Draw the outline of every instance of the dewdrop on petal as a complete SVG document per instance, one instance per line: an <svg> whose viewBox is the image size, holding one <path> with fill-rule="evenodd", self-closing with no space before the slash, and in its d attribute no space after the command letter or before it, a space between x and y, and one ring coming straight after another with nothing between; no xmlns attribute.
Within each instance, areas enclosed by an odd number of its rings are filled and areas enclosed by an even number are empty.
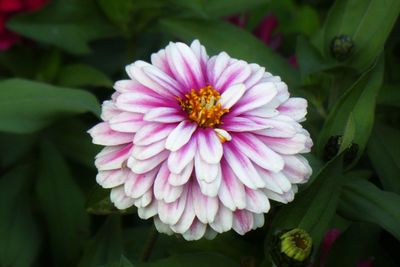
<svg viewBox="0 0 400 267"><path fill-rule="evenodd" d="M138 208L138 215L143 219L153 218L158 231L168 234L178 233L188 240L195 240L205 237L209 238L232 229L241 235L264 224L264 214L270 210L270 200L287 203L293 200L298 184L306 183L312 171L307 161L301 154L309 152L312 144L309 134L299 123L305 120L307 101L302 98L290 98L287 86L279 77L266 72L264 67L233 58L224 52L210 58L199 40L194 40L190 46L183 43L172 43L151 56L151 64L143 61L137 61L125 67L130 79L115 82L115 91L110 100L103 102L102 117L103 121L89 130L94 143L105 146L95 159L95 164L99 172L95 180L103 187L111 189L111 200L118 209L125 209L133 205Z"/></svg>

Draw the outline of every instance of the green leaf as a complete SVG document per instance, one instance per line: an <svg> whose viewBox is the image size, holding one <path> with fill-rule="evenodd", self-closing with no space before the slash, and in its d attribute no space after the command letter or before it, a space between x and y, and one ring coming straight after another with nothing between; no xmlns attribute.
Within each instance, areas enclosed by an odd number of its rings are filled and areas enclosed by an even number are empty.
<svg viewBox="0 0 400 267"><path fill-rule="evenodd" d="M266 3L264 0L220 0L216 1L212 0L193 0L189 1L183 0L172 0L171 2L175 5L179 6L184 7L192 11L196 14L205 17L212 18L225 16L233 14L242 13L246 11Z"/></svg>
<svg viewBox="0 0 400 267"><path fill-rule="evenodd" d="M382 83L383 75L383 64L382 60L379 60L374 68L362 75L345 93L334 106L327 119L320 134L317 148L320 155L322 155L324 147L331 136L343 135L350 117L351 115L353 117L354 125L354 138L352 142L358 145L358 150L357 159L362 154L369 138L373 125L376 98Z"/></svg>
<svg viewBox="0 0 400 267"><path fill-rule="evenodd" d="M22 166L9 172L0 179L0 242L0 266L4 266L27 267L32 266L39 249L40 239L37 226L33 219L30 204L29 186L31 185L31 179L32 169L27 166Z"/></svg>
<svg viewBox="0 0 400 267"><path fill-rule="evenodd" d="M93 189L90 191L86 205L86 212L97 215L122 214L120 215L133 213L137 210L133 207L123 210L117 209L111 201L110 198L110 190L104 189L99 186L100 185L95 185Z"/></svg>
<svg viewBox="0 0 400 267"><path fill-rule="evenodd" d="M377 99L378 105L380 105L394 107L400 108L400 84L394 84L390 85L386 85L382 86L382 88L379 94L378 101Z"/></svg>
<svg viewBox="0 0 400 267"><path fill-rule="evenodd" d="M95 96L88 92L81 90L59 87L37 82L21 79L9 79L0 81L0 131L19 133L28 133L36 131L46 126L61 115L72 115L87 112L91 112L96 115L100 113L100 107Z"/></svg>
<svg viewBox="0 0 400 267"><path fill-rule="evenodd" d="M121 226L120 217L113 215L108 218L92 240L88 243L84 251L84 253L77 267L96 267L107 264L112 264L120 260L123 253L121 230Z"/></svg>
<svg viewBox="0 0 400 267"><path fill-rule="evenodd" d="M371 65L380 52L383 50L384 44L400 12L400 1L396 0L337 0L329 12L322 31L323 41L323 51L327 56L330 52L330 45L333 38L339 35L344 34L352 38L354 45L354 51L347 61L348 65L360 70L364 69Z"/></svg>
<svg viewBox="0 0 400 267"><path fill-rule="evenodd" d="M98 0L100 6L105 14L113 23L126 31L128 31L128 25L129 23L132 19L132 13L135 7L135 2L131 0L115 0L111 1L107 0Z"/></svg>
<svg viewBox="0 0 400 267"><path fill-rule="evenodd" d="M343 187L340 204L338 208L340 213L342 216L351 220L374 223L379 225L399 240L400 240L400 212L399 207L400 199L400 195L393 193L381 190L371 183L367 181L358 179L348 183Z"/></svg>
<svg viewBox="0 0 400 267"><path fill-rule="evenodd" d="M298 64L299 64L302 77L303 78L307 76L316 72L327 70L338 66L338 63L334 61L329 61L325 60L316 48L304 37L300 36L297 40L296 51L296 56Z"/></svg>
<svg viewBox="0 0 400 267"><path fill-rule="evenodd" d="M22 158L29 156L29 152L33 149L36 144L37 140L37 136L33 134L27 135L18 135L6 133L0 133L0 166L5 167L15 163Z"/></svg>
<svg viewBox="0 0 400 267"><path fill-rule="evenodd" d="M214 266L223 267L239 267L240 264L226 257L216 253L209 253L202 252L198 253L186 254L175 255L168 258L153 262L146 263L137 265L140 267L188 267L186 266L195 267L216 267Z"/></svg>
<svg viewBox="0 0 400 267"><path fill-rule="evenodd" d="M69 266L74 265L81 251L86 236L89 232L89 219L84 207L84 195L71 176L67 165L57 150L50 143L43 141L41 148L41 167L39 173L39 178L36 185L36 189L40 205L44 212L46 224L49 231L51 248L54 264L57 266Z"/></svg>
<svg viewBox="0 0 400 267"><path fill-rule="evenodd" d="M37 41L55 45L71 53L80 54L90 52L88 42L98 39L115 35L115 28L105 19L94 0L53 0L45 8L35 13L19 15L12 18L7 25L13 31Z"/></svg>
<svg viewBox="0 0 400 267"><path fill-rule="evenodd" d="M256 63L266 67L268 72L282 77L283 81L290 86L292 91L300 83L298 72L283 58L274 52L250 33L233 25L222 21L190 19L179 19L169 18L161 21L161 27L177 37L189 42L197 38L207 48L210 55L224 51L236 58L245 60L251 63Z"/></svg>
<svg viewBox="0 0 400 267"><path fill-rule="evenodd" d="M72 87L93 86L112 87L113 83L104 73L97 69L89 65L81 64L71 64L65 66L61 68L57 76L57 83L62 86Z"/></svg>
<svg viewBox="0 0 400 267"><path fill-rule="evenodd" d="M341 173L342 169L342 161L343 157L339 155L326 164L320 171L314 181L307 189L296 196L295 201L281 208L275 217L271 228L278 230L296 228L301 228L307 231L311 236L314 244L317 248L335 213L340 194L340 188L343 177ZM270 245L269 244L270 235L267 239L266 246Z"/></svg>
<svg viewBox="0 0 400 267"><path fill-rule="evenodd" d="M119 262L112 263L102 266L105 267L134 267L134 266L126 257L122 256L121 257L121 258Z"/></svg>
<svg viewBox="0 0 400 267"><path fill-rule="evenodd" d="M373 131L367 148L367 152L373 166L380 179L385 190L400 194L400 179L399 175L400 171L400 142L399 138L400 134L399 130L380 124L375 126Z"/></svg>

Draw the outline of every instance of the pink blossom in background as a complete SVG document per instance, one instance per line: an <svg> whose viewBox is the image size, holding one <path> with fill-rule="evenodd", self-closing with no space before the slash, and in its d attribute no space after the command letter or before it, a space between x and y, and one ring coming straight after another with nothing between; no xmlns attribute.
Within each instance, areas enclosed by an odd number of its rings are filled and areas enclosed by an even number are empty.
<svg viewBox="0 0 400 267"><path fill-rule="evenodd" d="M276 51L281 45L283 41L283 35L275 30L279 27L279 22L276 16L269 14L271 15L264 16L260 23L256 27L252 33L266 45ZM227 20L233 24L239 27L244 28L247 22L247 17L242 15L235 15L227 18ZM295 55L289 56L288 62L295 68L299 68Z"/></svg>
<svg viewBox="0 0 400 267"><path fill-rule="evenodd" d="M14 15L18 14L22 12L32 12L37 10L43 7L49 0L0 0L0 52L8 49L15 44L20 41L21 38L18 34L6 29L5 25L8 19L9 19Z"/></svg>
<svg viewBox="0 0 400 267"><path fill-rule="evenodd" d="M329 230L328 230L325 235L321 246L320 267L324 267L326 263L326 260L328 256L332 246L337 239L338 239L342 232L338 229L333 228ZM357 264L357 267L373 267L373 264L374 260L372 259L368 259L364 260L360 260Z"/></svg>
<svg viewBox="0 0 400 267"><path fill-rule="evenodd" d="M195 39L190 46L183 43L172 43L151 56L151 64L139 60L125 67L130 79L118 81L114 87L116 91L111 99L103 103L102 112L103 121L89 130L94 143L106 146L96 157L95 164L98 169L97 181L103 188L111 188L111 200L118 209L125 209L133 205L137 207L139 217L143 219L153 218L158 231L168 234L178 233L188 240L196 240L205 237L211 238L218 234L232 229L241 235L264 224L264 214L270 210L270 200L287 203L293 200L299 184L307 182L312 171L307 161L301 154L309 152L312 144L309 134L299 123L305 120L307 101L302 98L290 98L287 85L277 76L272 75L259 65L232 58L225 52L210 57L199 41Z"/></svg>

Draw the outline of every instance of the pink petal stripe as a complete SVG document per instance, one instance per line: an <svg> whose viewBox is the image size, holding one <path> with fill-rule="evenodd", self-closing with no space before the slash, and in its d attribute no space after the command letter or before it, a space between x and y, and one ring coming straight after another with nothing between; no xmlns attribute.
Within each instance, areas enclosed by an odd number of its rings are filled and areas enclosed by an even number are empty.
<svg viewBox="0 0 400 267"><path fill-rule="evenodd" d="M133 157L134 157L139 160L144 160L152 157L160 153L165 150L165 139L156 142L146 146L142 146L136 145L133 147L132 152Z"/></svg>
<svg viewBox="0 0 400 267"><path fill-rule="evenodd" d="M164 201L167 203L170 203L176 201L181 195L183 190L183 186L173 186L168 183L168 180L170 173L166 162L164 162L161 167L156 177L153 190L154 190L154 195L157 200Z"/></svg>
<svg viewBox="0 0 400 267"><path fill-rule="evenodd" d="M136 132L144 125L143 120L143 114L137 113L125 112L123 112L113 117L110 121L110 128L115 131L123 132L128 133L134 133Z"/></svg>
<svg viewBox="0 0 400 267"><path fill-rule="evenodd" d="M186 204L186 200L188 196L188 190L186 186L183 190L181 197L174 202L170 203L167 203L163 201L159 201L158 204L158 214L161 221L166 224L173 225L177 223L180 219L185 209Z"/></svg>
<svg viewBox="0 0 400 267"><path fill-rule="evenodd" d="M290 117L297 121L301 122L301 121L305 120L305 117L307 113L307 104L308 106L307 100L306 100L302 98L290 98L282 104L280 105L278 109L280 113Z"/></svg>
<svg viewBox="0 0 400 267"><path fill-rule="evenodd" d="M97 183L103 187L104 188L112 188L120 185L124 183L130 171L128 168L124 168L120 169L105 171L101 171L97 174L96 179Z"/></svg>
<svg viewBox="0 0 400 267"><path fill-rule="evenodd" d="M183 235L184 238L189 241L195 240L199 240L200 239L205 235L207 227L206 225L202 223L195 219L191 226Z"/></svg>
<svg viewBox="0 0 400 267"><path fill-rule="evenodd" d="M263 129L255 132L256 134L261 135L273 137L288 138L294 137L297 132L298 127L302 127L296 123L296 122L289 117L281 115L277 116L272 118L266 118L265 121L271 128Z"/></svg>
<svg viewBox="0 0 400 267"><path fill-rule="evenodd" d="M166 160L169 154L169 151L164 150L164 151L152 157L145 160L139 160L135 158L132 155L128 160L127 166L134 172L138 174L142 174L150 171L157 167L157 166L165 160Z"/></svg>
<svg viewBox="0 0 400 267"><path fill-rule="evenodd" d="M176 151L186 144L190 139L197 128L197 124L185 120L178 124L175 129L173 129L170 133L167 138L165 148L171 151Z"/></svg>
<svg viewBox="0 0 400 267"><path fill-rule="evenodd" d="M151 109L150 111L146 113L143 119L146 121L160 122L163 123L172 123L179 122L183 121L186 117L187 116L183 116L182 111L175 108L169 107L159 107L157 108Z"/></svg>
<svg viewBox="0 0 400 267"><path fill-rule="evenodd" d="M91 141L95 144L107 146L111 146L125 144L133 141L133 134L129 133L123 133L112 130L108 122L103 122L96 125L87 132L92 136L93 140Z"/></svg>
<svg viewBox="0 0 400 267"><path fill-rule="evenodd" d="M191 190L192 196L194 209L196 216L201 222L206 224L210 222L214 221L216 215L218 211L219 202L217 197L209 197L203 194L202 193L200 189L198 184L195 181L191 184L192 188L192 192Z"/></svg>
<svg viewBox="0 0 400 267"><path fill-rule="evenodd" d="M205 82L200 64L200 63L193 52L186 44L180 43L170 43L166 48L166 57L172 73L176 79L178 81L185 86L186 90L189 91L193 88L198 89L204 86Z"/></svg>
<svg viewBox="0 0 400 267"><path fill-rule="evenodd" d="M232 116L231 117L228 113L228 116L223 118L222 121L223 122L222 126L224 130L232 132L250 132L260 130L267 128L271 127L267 125L262 121L262 118L258 118L257 120L253 119L256 117L251 118L236 116L238 117Z"/></svg>
<svg viewBox="0 0 400 267"><path fill-rule="evenodd" d="M237 149L234 145L230 142L224 146L224 157L231 168L235 174L240 180L244 184L248 187L254 189L261 188L265 186L265 184L262 179L257 172L255 168L249 159Z"/></svg>
<svg viewBox="0 0 400 267"><path fill-rule="evenodd" d="M223 148L221 142L213 128L207 128L205 129L199 129L197 133L197 145L199 153L203 160L210 164L215 164L219 163L222 157L223 153Z"/></svg>
<svg viewBox="0 0 400 267"><path fill-rule="evenodd" d="M262 141L260 141L258 137L252 134L248 133L239 133L234 136L231 142L235 145L236 148L258 165L266 169L274 172L278 172L282 170L284 166L284 162L281 156L266 146Z"/></svg>
<svg viewBox="0 0 400 267"><path fill-rule="evenodd" d="M265 83L259 83L247 90L243 96L238 102L232 110L230 116L242 114L267 104L276 96L277 92L276 87L274 83L267 82Z"/></svg>
<svg viewBox="0 0 400 267"><path fill-rule="evenodd" d="M218 195L222 203L228 208L233 211L237 209L244 209L246 205L245 191L243 185L236 176L225 160L221 161L222 173L222 180L220 189Z"/></svg>
<svg viewBox="0 0 400 267"><path fill-rule="evenodd" d="M246 209L252 212L257 213L266 213L268 212L270 208L270 204L268 198L265 193L259 190L254 190L247 188L246 189Z"/></svg>
<svg viewBox="0 0 400 267"><path fill-rule="evenodd" d="M169 177L168 180L169 183L174 186L177 186L185 184L191 177L193 170L194 165L193 160L191 160L180 173L176 174L171 172Z"/></svg>
<svg viewBox="0 0 400 267"><path fill-rule="evenodd" d="M144 70L145 67L152 68L157 68L146 62L138 60L131 64L126 67L126 71L131 78L132 79L137 81L146 87L150 89L156 93L156 94L168 99L173 99L175 96L176 89L171 87L164 87L163 82L160 77L160 72L156 74L152 73L153 75L151 79L149 76ZM161 84L157 82L161 82Z"/></svg>
<svg viewBox="0 0 400 267"><path fill-rule="evenodd" d="M290 138L279 138L271 137L259 136L260 139L270 148L276 152L280 153L281 154L290 155L297 154L306 148L306 143L308 139L308 137L302 134L296 134L294 137Z"/></svg>
<svg viewBox="0 0 400 267"><path fill-rule="evenodd" d="M177 174L181 173L188 164L191 163L195 155L197 148L197 144L195 139L191 140L178 150L170 153L168 160L168 166L171 173L173 173Z"/></svg>
<svg viewBox="0 0 400 267"><path fill-rule="evenodd" d="M294 155L296 156L282 156L285 162L285 166L283 172L285 176L289 179L291 183L305 183L311 175L312 173L312 169L309 164L308 162L303 156L299 155Z"/></svg>
<svg viewBox="0 0 400 267"><path fill-rule="evenodd" d="M117 208L122 210L131 207L134 203L134 199L131 198L125 195L124 188L123 186L119 186L112 189L110 195L110 199L111 201Z"/></svg>
<svg viewBox="0 0 400 267"><path fill-rule="evenodd" d="M228 54L224 52L222 52L216 56L214 56L208 61L207 66L207 72L208 80L211 85L215 85L217 82L222 73L227 67L229 63L230 58ZM220 88L216 88L217 91Z"/></svg>
<svg viewBox="0 0 400 267"><path fill-rule="evenodd" d="M106 170L120 169L126 161L130 155L130 154L132 148L132 144L126 144L128 145L112 146L104 147L100 153L96 155L95 165L97 169L101 171Z"/></svg>
<svg viewBox="0 0 400 267"><path fill-rule="evenodd" d="M239 60L232 63L225 69L224 70L214 85L215 88L222 93L230 86L234 84L242 83L249 77L251 73L251 69L245 61Z"/></svg>
<svg viewBox="0 0 400 267"><path fill-rule="evenodd" d="M171 226L171 228L174 232L182 234L189 230L189 229L193 222L195 218L195 214L193 205L193 201L191 192L189 190L185 208L185 209L180 219L176 224Z"/></svg>
<svg viewBox="0 0 400 267"><path fill-rule="evenodd" d="M233 221L233 227L232 227L238 234L243 235L249 231L253 228L253 222L254 222L252 213L246 210L237 210L234 212Z"/></svg>
<svg viewBox="0 0 400 267"><path fill-rule="evenodd" d="M175 96L181 96L183 95L180 88L181 87L179 83L177 82L167 74L165 73L161 70L156 67L149 65L150 66L143 67L142 70L147 76L161 87L168 91L170 95Z"/></svg>
<svg viewBox="0 0 400 267"><path fill-rule="evenodd" d="M148 123L139 129L135 135L133 142L136 144L143 146L149 145L156 142L160 141L166 138L176 126L175 124L166 124L152 123Z"/></svg>
<svg viewBox="0 0 400 267"><path fill-rule="evenodd" d="M122 94L117 98L116 103L117 107L123 111L135 112L140 113L146 113L150 110L157 107L168 106L173 106L176 104L165 100L143 92L134 92L132 93L126 93Z"/></svg>
<svg viewBox="0 0 400 267"><path fill-rule="evenodd" d="M251 74L244 82L246 88L250 88L254 86L255 84L259 83L262 78L264 73L265 73L265 68L263 67L261 67L257 64L249 64L249 65L251 69Z"/></svg>
<svg viewBox="0 0 400 267"><path fill-rule="evenodd" d="M157 52L158 53L153 53L151 56L151 64L157 67L164 72L170 76L173 77L173 75L169 66L168 62L166 58L166 54L164 49L162 49Z"/></svg>
<svg viewBox="0 0 400 267"><path fill-rule="evenodd" d="M143 196L152 186L154 182L155 177L157 173L158 169L154 169L154 170L141 174L136 174L132 172L130 172L129 176L128 176L124 186L125 194L133 198L138 198Z"/></svg>
<svg viewBox="0 0 400 267"><path fill-rule="evenodd" d="M232 228L233 220L233 212L222 205L220 205L216 216L214 221L210 223L210 225L216 232L221 233L228 231Z"/></svg>

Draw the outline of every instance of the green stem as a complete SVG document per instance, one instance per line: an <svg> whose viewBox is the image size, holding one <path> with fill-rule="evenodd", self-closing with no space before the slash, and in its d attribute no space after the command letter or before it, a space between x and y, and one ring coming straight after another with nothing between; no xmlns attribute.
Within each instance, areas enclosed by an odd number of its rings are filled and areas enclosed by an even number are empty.
<svg viewBox="0 0 400 267"><path fill-rule="evenodd" d="M150 231L149 236L144 248L141 256L140 259L141 262L147 262L150 257L155 244L159 235L157 230L153 227L152 228Z"/></svg>

